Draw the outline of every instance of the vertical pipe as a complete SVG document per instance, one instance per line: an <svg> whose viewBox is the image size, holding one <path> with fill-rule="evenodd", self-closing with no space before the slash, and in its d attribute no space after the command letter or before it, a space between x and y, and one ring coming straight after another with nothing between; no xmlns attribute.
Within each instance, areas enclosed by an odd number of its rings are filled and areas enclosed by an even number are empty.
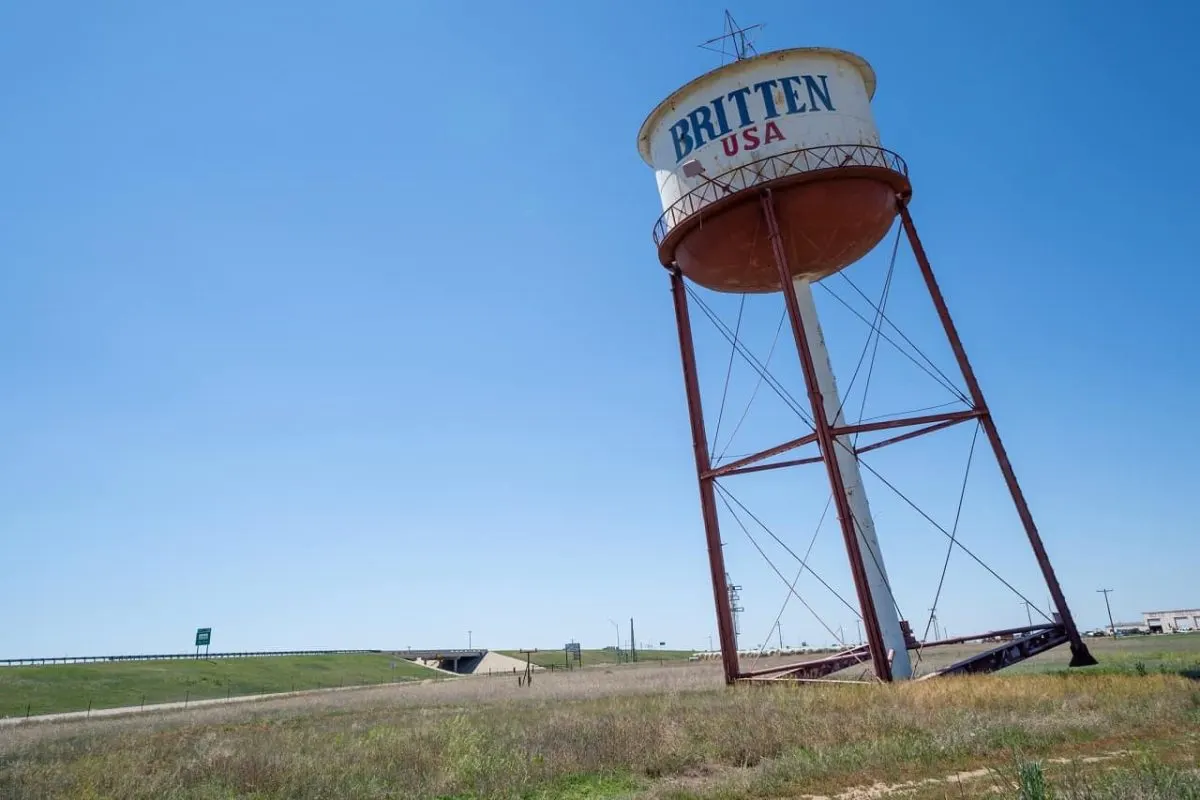
<svg viewBox="0 0 1200 800"><path fill-rule="evenodd" d="M731 607L725 576L725 570L713 479L705 476L711 469L710 456L707 443L684 278L677 266L669 270L680 345L681 357L699 486L699 491L717 616L718 630L726 683L731 684L737 680L740 670L734 637Z"/></svg>
<svg viewBox="0 0 1200 800"><path fill-rule="evenodd" d="M814 420L814 426L823 460L825 464L864 622L869 649L877 677L883 681L892 681L892 671L865 569L858 537L836 451L836 445L825 409L812 357L781 235L770 189L765 189L759 197L780 278L782 290L804 376Z"/></svg>
<svg viewBox="0 0 1200 800"><path fill-rule="evenodd" d="M859 547L863 555L863 568L874 605L885 647L894 652L891 667L893 679L909 679L912 675L912 667L898 609L889 581L855 451L849 433L834 437L836 460L841 473ZM794 278L792 282L812 359L817 386L822 397L824 417L834 429L845 425L840 397L819 320L810 282L804 278Z"/></svg>
<svg viewBox="0 0 1200 800"><path fill-rule="evenodd" d="M1073 658L1069 666L1089 666L1097 663L1080 636L1023 493L1018 482L963 345L936 280L908 209L906 199L898 199L898 209L904 228L928 291L951 346L975 408L981 413L980 422L993 450L1003 476L1055 605L1058 610L1064 630L1069 640Z"/></svg>

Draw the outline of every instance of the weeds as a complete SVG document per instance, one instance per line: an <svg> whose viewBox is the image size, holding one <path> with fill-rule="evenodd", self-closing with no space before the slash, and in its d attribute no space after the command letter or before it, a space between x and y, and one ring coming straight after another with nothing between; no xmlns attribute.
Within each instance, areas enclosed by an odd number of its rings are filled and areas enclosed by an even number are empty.
<svg viewBox="0 0 1200 800"><path fill-rule="evenodd" d="M630 671L651 688L625 685L622 694L604 696L604 685L582 685L564 674L521 690L485 680L364 691L354 707L332 710L311 705L276 705L265 708L209 710L164 716L0 731L0 796L7 798L114 796L133 798L282 797L528 798L629 796L636 788L691 797L786 796L855 785L867 780L893 782L996 763L997 753L1020 751L1031 759L1066 750L1107 746L1106 741L1171 736L1196 729L1195 684L1177 675L1104 675L959 678L890 687L777 687L688 692L685 682L663 689L687 670ZM1021 797L1090 798L1094 796L1053 794L1030 773L1022 776ZM634 681L616 674L594 680ZM569 700L570 691L595 697Z"/></svg>
<svg viewBox="0 0 1200 800"><path fill-rule="evenodd" d="M1041 763L1037 762L1023 762L1018 765L1018 800L1051 800L1047 789L1046 780Z"/></svg>
<svg viewBox="0 0 1200 800"><path fill-rule="evenodd" d="M1049 778L1042 762L1017 761L1012 779L996 781L995 793L1002 797L1014 797L1020 800L1200 800L1200 774L1196 770L1169 765L1149 755L1142 755L1134 766L1089 772L1076 767L1060 777Z"/></svg>

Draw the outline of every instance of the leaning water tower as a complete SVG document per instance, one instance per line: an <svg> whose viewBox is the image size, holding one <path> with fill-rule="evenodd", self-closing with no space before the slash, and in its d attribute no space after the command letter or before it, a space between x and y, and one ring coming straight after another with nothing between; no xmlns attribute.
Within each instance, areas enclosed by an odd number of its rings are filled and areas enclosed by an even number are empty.
<svg viewBox="0 0 1200 800"><path fill-rule="evenodd" d="M932 675L996 670L1062 644L1070 644L1072 667L1096 663L1081 639L908 211L912 189L904 160L883 147L869 105L876 89L876 75L863 57L824 47L801 47L745 56L695 79L675 91L649 114L638 135L639 152L656 176L663 212L652 232L660 261L670 274L726 682L760 679L816 679L868 660L880 681L913 677L909 650L975 640L1004 641ZM977 420L994 453L1054 606L1045 623L941 641L918 643L897 610L861 476L859 452L851 437L869 431L903 431L888 443L970 420ZM714 488L718 477L802 463L805 459L768 465L767 459L804 446L814 447L826 470L854 584L866 642L834 656L755 671L744 670L739 661ZM812 285L861 259L885 237L898 216L967 387L969 409L854 425L846 422L813 297ZM687 281L711 291L782 294L812 413L812 429L766 450L714 468L708 444L689 315Z"/></svg>

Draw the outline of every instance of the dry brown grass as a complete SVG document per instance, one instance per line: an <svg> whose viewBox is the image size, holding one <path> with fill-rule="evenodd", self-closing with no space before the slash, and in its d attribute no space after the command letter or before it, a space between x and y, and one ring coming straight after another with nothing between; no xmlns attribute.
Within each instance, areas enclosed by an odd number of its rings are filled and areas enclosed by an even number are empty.
<svg viewBox="0 0 1200 800"><path fill-rule="evenodd" d="M183 725L205 725L234 723L251 719L280 719L324 713L396 710L414 707L441 706L466 711L484 704L515 702L546 703L652 693L673 693L716 689L724 684L719 664L669 664L663 667L656 663L553 673L537 673L531 687L521 687L510 677L475 677L410 684L397 684L321 692L227 705L216 705L99 720L41 723L0 728L0 755L15 748L41 741L73 736L80 733L121 734L140 731L173 729Z"/></svg>
<svg viewBox="0 0 1200 800"><path fill-rule="evenodd" d="M784 797L877 781L895 782L1010 760L1014 751L1028 755L1108 749L1140 739L1195 744L1187 735L1200 729L1200 693L1193 682L1173 675L1088 675L955 679L891 687L748 687L719 691L720 671L713 665L539 675L527 690L506 679L472 679L422 686L389 687L233 707L103 721L32 726L0 732L0 796L7 797L475 797L609 797L648 794L663 797ZM570 795L581 775L591 793Z"/></svg>

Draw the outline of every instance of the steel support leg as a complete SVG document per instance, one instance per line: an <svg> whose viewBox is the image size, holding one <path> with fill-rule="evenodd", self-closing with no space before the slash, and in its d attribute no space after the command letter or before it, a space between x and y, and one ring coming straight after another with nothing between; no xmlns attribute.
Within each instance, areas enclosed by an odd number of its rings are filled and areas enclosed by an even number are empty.
<svg viewBox="0 0 1200 800"><path fill-rule="evenodd" d="M877 677L883 681L892 681L892 670L866 572L858 534L847 494L846 486L838 461L832 423L827 417L815 367L782 239L771 191L766 188L759 197L780 278L784 298L803 372L821 454L826 467L834 501L846 548L863 618L867 641Z"/></svg>
<svg viewBox="0 0 1200 800"><path fill-rule="evenodd" d="M1089 666L1097 663L1079 634L1060 585L1000 437L947 306L933 273L904 198L898 200L899 215L925 283L965 381L975 409L980 412L979 419L993 450L1001 471L1059 615L1072 652L1071 666Z"/></svg>
<svg viewBox="0 0 1200 800"><path fill-rule="evenodd" d="M699 486L703 521L710 564L711 577L717 613L718 630L726 683L731 685L738 679L740 668L736 646L731 605L726 579L715 494L714 478L710 477L711 463L707 442L685 283L678 267L669 270L680 345L681 356Z"/></svg>

